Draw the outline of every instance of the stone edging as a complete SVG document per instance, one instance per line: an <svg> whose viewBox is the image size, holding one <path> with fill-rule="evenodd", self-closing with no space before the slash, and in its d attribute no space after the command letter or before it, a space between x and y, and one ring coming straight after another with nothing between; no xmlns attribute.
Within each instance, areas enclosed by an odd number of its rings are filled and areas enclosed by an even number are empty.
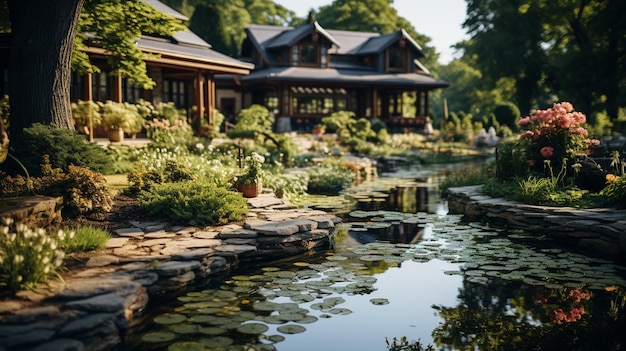
<svg viewBox="0 0 626 351"><path fill-rule="evenodd" d="M133 324L139 322L139 317L150 301L183 291L196 283L224 279L231 269L244 262L265 261L299 254L329 245L340 218L319 210L299 209L276 197L270 192L247 200L251 215L242 225L234 224L218 227L199 228L171 226L166 223L129 223L128 227L116 231L116 236L107 242L107 248L90 258L83 268L65 275L63 281L56 280L46 287L33 291L18 292L16 299L0 300L0 351L28 351L61 350L86 351L113 350L123 342L124 335Z"/></svg>
<svg viewBox="0 0 626 351"><path fill-rule="evenodd" d="M469 221L484 221L509 228L520 229L541 234L547 238L569 246L575 246L596 255L613 259L626 260L626 211L607 208L589 209L580 209L564 207L535 206L482 195L480 191L481 186L466 186L466 187L449 188L448 205L449 213L464 214Z"/></svg>

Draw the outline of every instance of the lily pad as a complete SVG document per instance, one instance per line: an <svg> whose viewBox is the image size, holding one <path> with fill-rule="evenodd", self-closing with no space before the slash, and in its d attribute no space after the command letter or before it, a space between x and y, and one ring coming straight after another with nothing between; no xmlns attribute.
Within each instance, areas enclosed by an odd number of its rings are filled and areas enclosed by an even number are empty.
<svg viewBox="0 0 626 351"><path fill-rule="evenodd" d="M166 314L159 316L155 317L153 321L158 324L168 325L173 324L177 324L182 322L186 320L187 316L180 314Z"/></svg>
<svg viewBox="0 0 626 351"><path fill-rule="evenodd" d="M384 305L389 304L389 300L384 298L372 298L374 299L370 299L370 302L375 305Z"/></svg>
<svg viewBox="0 0 626 351"><path fill-rule="evenodd" d="M172 332L164 331L160 331L158 332L154 332L146 333L146 334L142 336L142 341L152 343L156 343L165 342L173 340L176 336L177 335Z"/></svg>
<svg viewBox="0 0 626 351"><path fill-rule="evenodd" d="M294 334L301 333L307 330L306 329L306 328L302 326L293 324L287 324L289 325L284 325L277 328L278 331L285 334Z"/></svg>
<svg viewBox="0 0 626 351"><path fill-rule="evenodd" d="M169 346L167 350L170 351L204 351L206 346L202 344L197 342L192 342L188 341L186 342L178 342L173 344Z"/></svg>
<svg viewBox="0 0 626 351"><path fill-rule="evenodd" d="M205 347L214 349L226 347L232 345L234 341L230 338L222 336L216 336L218 337L204 338L200 340L199 340Z"/></svg>
<svg viewBox="0 0 626 351"><path fill-rule="evenodd" d="M264 324L251 322L253 323L242 324L237 329L237 331L241 333L248 334L258 335L263 333L269 330L268 326Z"/></svg>

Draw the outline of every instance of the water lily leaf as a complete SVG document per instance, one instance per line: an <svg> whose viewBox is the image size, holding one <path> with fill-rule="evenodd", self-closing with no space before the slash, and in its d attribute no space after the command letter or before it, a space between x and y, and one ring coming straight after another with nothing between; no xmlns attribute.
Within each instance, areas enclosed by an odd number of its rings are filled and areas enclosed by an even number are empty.
<svg viewBox="0 0 626 351"><path fill-rule="evenodd" d="M375 305L385 305L389 304L389 300L384 298L372 298L374 299L370 299L370 302Z"/></svg>
<svg viewBox="0 0 626 351"><path fill-rule="evenodd" d="M222 336L216 336L218 337L204 338L199 340L205 347L215 349L226 347L232 345L234 341L230 338Z"/></svg>
<svg viewBox="0 0 626 351"><path fill-rule="evenodd" d="M158 324L162 324L166 325L173 324L177 324L182 322L186 320L188 318L184 315L180 314L167 314L159 316L158 316L153 319L154 322Z"/></svg>
<svg viewBox="0 0 626 351"><path fill-rule="evenodd" d="M293 265L297 267L305 267L309 266L309 263L307 262L294 262Z"/></svg>
<svg viewBox="0 0 626 351"><path fill-rule="evenodd" d="M158 332L154 332L146 333L146 334L142 336L142 341L152 343L156 343L165 342L173 340L176 336L174 333L166 331L160 331Z"/></svg>
<svg viewBox="0 0 626 351"><path fill-rule="evenodd" d="M270 341L274 343L278 343L284 341L285 339L285 337L281 335L272 335L264 337L265 339Z"/></svg>
<svg viewBox="0 0 626 351"><path fill-rule="evenodd" d="M306 329L306 328L302 326L293 324L287 324L289 325L284 325L277 328L278 331L285 334L294 334L301 333L307 330Z"/></svg>
<svg viewBox="0 0 626 351"><path fill-rule="evenodd" d="M254 303L252 307L256 310L259 311L273 311L277 310L278 306L278 304L270 301L261 301Z"/></svg>
<svg viewBox="0 0 626 351"><path fill-rule="evenodd" d="M328 312L333 314L344 315L350 314L353 312L349 309L345 308L332 308L334 309L330 309Z"/></svg>
<svg viewBox="0 0 626 351"><path fill-rule="evenodd" d="M237 329L238 332L246 334L257 334L255 335L261 334L269 330L268 326L264 324L251 322L253 323L241 324Z"/></svg>
<svg viewBox="0 0 626 351"><path fill-rule="evenodd" d="M194 324L176 324L178 325L173 325L169 327L169 329L176 333L181 334L190 334L197 333L199 328L199 326Z"/></svg>
<svg viewBox="0 0 626 351"><path fill-rule="evenodd" d="M219 335L227 333L227 329L215 326L211 326L209 327L202 327L198 329L198 333L209 335Z"/></svg>
<svg viewBox="0 0 626 351"><path fill-rule="evenodd" d="M291 300L297 303L302 303L314 301L315 299L313 296L309 295L302 294L298 294L290 297Z"/></svg>
<svg viewBox="0 0 626 351"><path fill-rule="evenodd" d="M205 347L206 346L202 344L197 342L192 342L189 341L185 342L178 342L173 344L169 346L167 350L170 351L204 351Z"/></svg>

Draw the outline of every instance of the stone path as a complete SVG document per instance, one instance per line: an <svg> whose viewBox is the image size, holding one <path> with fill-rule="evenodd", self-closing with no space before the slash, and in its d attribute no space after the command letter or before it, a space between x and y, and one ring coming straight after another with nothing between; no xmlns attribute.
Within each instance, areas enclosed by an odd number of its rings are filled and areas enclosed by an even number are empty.
<svg viewBox="0 0 626 351"><path fill-rule="evenodd" d="M107 242L106 247L80 267L64 275L63 281L55 280L48 286L32 291L20 291L15 299L0 301L0 351L87 350L111 350L121 343L124 333L137 319L149 301L169 293L178 292L193 284L211 279L224 279L231 268L247 262L264 261L300 254L315 248L328 247L339 218L319 210L299 209L271 193L263 193L258 197L248 199L249 217L241 224L202 228L170 225L164 222L131 222L127 227L116 230L114 237Z"/></svg>

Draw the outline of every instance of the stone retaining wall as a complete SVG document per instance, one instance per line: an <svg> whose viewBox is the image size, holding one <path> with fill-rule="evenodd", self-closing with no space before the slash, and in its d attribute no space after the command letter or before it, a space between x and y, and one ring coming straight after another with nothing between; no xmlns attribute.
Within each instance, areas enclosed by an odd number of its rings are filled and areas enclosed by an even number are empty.
<svg viewBox="0 0 626 351"><path fill-rule="evenodd" d="M64 351L81 351L116 350L123 342L124 335L139 318L150 302L183 293L187 289L212 281L222 281L232 269L244 263L270 260L300 254L313 249L328 247L339 218L322 211L296 208L271 194L264 194L247 200L251 215L244 223L204 228L173 226L163 222L139 223L128 223L128 227L118 229L106 248L96 253L84 264L65 274L63 280L55 280L48 286L32 291L21 291L13 299L0 299L0 351Z"/></svg>
<svg viewBox="0 0 626 351"><path fill-rule="evenodd" d="M482 195L480 191L481 186L449 188L448 205L449 213L464 214L469 221L483 221L510 228L524 230L540 234L551 240L570 246L574 246L599 256L620 260L626 260L626 212L608 208L588 209L579 209L563 207L534 206Z"/></svg>

